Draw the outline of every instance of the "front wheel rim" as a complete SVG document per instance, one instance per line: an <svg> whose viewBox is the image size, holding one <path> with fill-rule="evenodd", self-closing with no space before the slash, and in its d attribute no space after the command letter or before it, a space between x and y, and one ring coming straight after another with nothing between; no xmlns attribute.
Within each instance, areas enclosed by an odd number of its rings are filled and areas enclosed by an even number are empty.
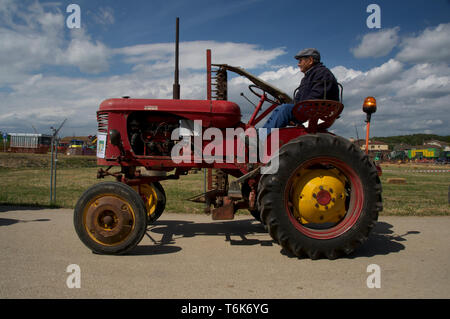
<svg viewBox="0 0 450 319"><path fill-rule="evenodd" d="M117 246L123 243L129 238L135 227L136 222L136 218L134 210L128 202L119 196L111 194L103 194L91 200L85 207L83 214L83 223L86 232L93 241L104 246Z"/></svg>
<svg viewBox="0 0 450 319"><path fill-rule="evenodd" d="M155 213L157 208L158 200L158 196L154 185L146 184L142 184L137 186L133 186L134 190L139 193L144 202L146 209L148 219L149 218L151 218Z"/></svg>

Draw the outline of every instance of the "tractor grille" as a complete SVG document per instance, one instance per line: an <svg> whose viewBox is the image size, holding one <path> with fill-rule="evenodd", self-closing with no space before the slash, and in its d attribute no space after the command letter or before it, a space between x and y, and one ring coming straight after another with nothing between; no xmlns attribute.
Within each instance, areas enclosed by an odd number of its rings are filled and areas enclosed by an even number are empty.
<svg viewBox="0 0 450 319"><path fill-rule="evenodd" d="M104 112L98 112L97 115L98 128L98 132L103 133L107 133L108 127L108 113Z"/></svg>

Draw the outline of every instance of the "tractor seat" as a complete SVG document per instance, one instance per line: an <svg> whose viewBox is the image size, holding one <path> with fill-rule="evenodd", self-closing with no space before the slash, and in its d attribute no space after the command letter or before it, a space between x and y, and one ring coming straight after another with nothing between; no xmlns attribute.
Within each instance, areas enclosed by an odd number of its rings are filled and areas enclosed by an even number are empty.
<svg viewBox="0 0 450 319"><path fill-rule="evenodd" d="M298 122L303 123L309 121L308 127L305 129L309 133L315 133L326 129L330 127L340 115L344 107L342 103L332 100L306 100L300 102L295 105L292 112L294 116ZM318 123L320 119L322 122Z"/></svg>

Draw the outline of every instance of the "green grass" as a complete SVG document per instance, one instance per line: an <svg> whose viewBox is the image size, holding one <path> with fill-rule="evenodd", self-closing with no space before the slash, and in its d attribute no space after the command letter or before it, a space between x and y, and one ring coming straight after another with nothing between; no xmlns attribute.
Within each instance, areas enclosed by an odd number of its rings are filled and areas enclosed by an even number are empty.
<svg viewBox="0 0 450 319"><path fill-rule="evenodd" d="M381 178L383 189L383 203L384 209L381 215L398 215L402 216L411 215L421 216L450 215L450 207L448 203L448 190L450 182L450 173L428 173L406 172L414 166L382 165L384 172ZM49 155L13 154L0 153L0 205L50 206L50 176ZM96 178L97 168L95 164L95 158L78 156L76 157L60 156L58 163L56 201L52 206L68 208L73 208L81 194L90 186L106 180L113 181L111 177L100 180ZM185 199L203 192L203 172L183 176L178 180L169 180L161 182L166 192L167 198L166 211L178 213L203 213L204 204L190 202ZM395 177L401 177L406 179L406 184L388 184L387 179ZM34 167L40 162L43 167Z"/></svg>
<svg viewBox="0 0 450 319"><path fill-rule="evenodd" d="M22 169L27 168L38 168L36 169L46 168L51 169L51 154L37 154L15 153L4 153L0 152L0 169L11 168L18 168ZM90 167L95 168L97 165L97 161L95 156L67 156L58 152L57 165L58 168L85 168Z"/></svg>
<svg viewBox="0 0 450 319"><path fill-rule="evenodd" d="M56 201L52 204L50 200L51 158L49 154L16 154L0 153L0 205L47 206L70 208L74 208L78 199L86 189L95 184L105 181L114 181L112 177L101 179L96 178L98 168L95 157L81 156L67 156L60 154L58 158ZM203 212L204 205L184 200L203 192L203 173L196 173L181 177L179 180L169 180L161 182L165 190L167 198L166 211L173 212L183 212L198 213ZM118 171L118 168L112 168L111 171Z"/></svg>
<svg viewBox="0 0 450 319"><path fill-rule="evenodd" d="M381 179L383 188L384 215L409 215L420 216L443 215L450 215L450 207L448 201L448 196L450 181L450 173L435 173L413 172L415 170L424 170L428 169L427 167L407 166L396 166L386 165ZM386 182L390 178L406 178L406 184L391 184ZM450 169L445 166L438 169Z"/></svg>
<svg viewBox="0 0 450 319"><path fill-rule="evenodd" d="M46 206L50 205L50 169L0 169L0 204L5 205ZM78 199L86 189L95 184L104 181L113 181L114 178L96 179L97 168L81 168L75 169L61 168L57 172L56 202L51 206L69 208L74 207ZM190 174L178 180L170 180L161 182L166 192L167 200L166 211L175 212L191 212L195 213L203 211L203 205L183 200L203 192L203 184L201 178L202 174L198 174Z"/></svg>
<svg viewBox="0 0 450 319"><path fill-rule="evenodd" d="M34 205L38 206L50 204L50 169L35 169L26 168L22 169L0 169L0 186L2 190L0 194L0 203L18 205ZM96 168L69 169L63 168L57 170L56 201L54 205L58 207L73 207L77 199L85 189L97 182L95 174Z"/></svg>

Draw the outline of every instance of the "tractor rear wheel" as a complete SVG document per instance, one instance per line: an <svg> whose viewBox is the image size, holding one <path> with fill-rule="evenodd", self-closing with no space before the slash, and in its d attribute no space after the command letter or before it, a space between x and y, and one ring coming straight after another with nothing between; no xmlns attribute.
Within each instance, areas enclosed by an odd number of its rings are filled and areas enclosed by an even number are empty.
<svg viewBox="0 0 450 319"><path fill-rule="evenodd" d="M95 185L86 190L82 195L75 206L74 215L74 224L76 232L83 243L95 253L104 254L124 254L133 248L140 242L146 231L147 223L147 213L144 203L138 193L129 186L119 182L103 182Z"/></svg>
<svg viewBox="0 0 450 319"><path fill-rule="evenodd" d="M267 227L272 238L293 255L300 257L305 255L314 260L323 256L333 260L343 254L350 254L367 239L378 218L378 214L382 209L381 185L375 165L361 150L344 138L322 133L312 135L304 135L289 142L281 147L278 154L279 166L277 173L262 175L259 183L257 200L262 220Z"/></svg>

